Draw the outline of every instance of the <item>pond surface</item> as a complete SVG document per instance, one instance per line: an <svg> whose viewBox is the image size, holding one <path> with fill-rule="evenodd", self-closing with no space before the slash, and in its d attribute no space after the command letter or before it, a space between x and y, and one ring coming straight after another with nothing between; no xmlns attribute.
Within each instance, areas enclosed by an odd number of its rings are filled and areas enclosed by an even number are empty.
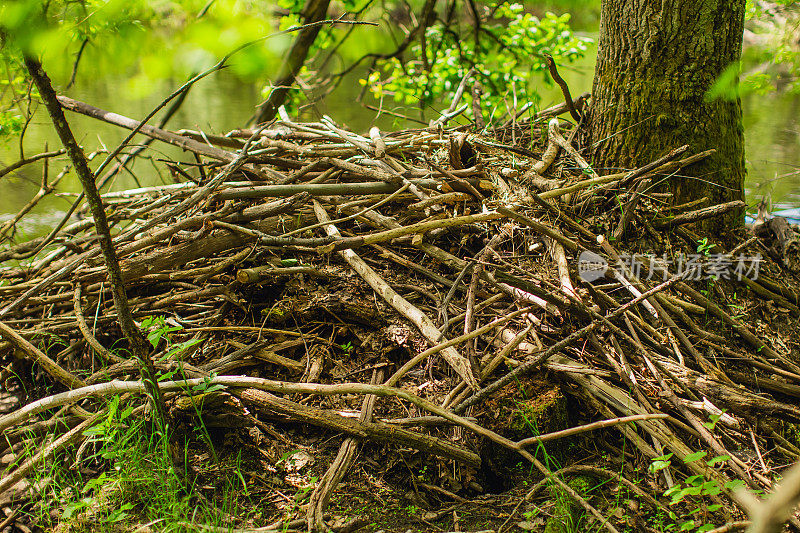
<svg viewBox="0 0 800 533"><path fill-rule="evenodd" d="M770 199L775 210L800 207L800 96L785 94L751 95L743 99L748 175L746 184L747 200L750 212L763 197ZM199 129L211 133L222 133L246 125L259 101L259 87L241 82L223 70L195 84L179 111L166 126L170 129ZM131 96L124 78L91 79L83 76L66 94L75 99L136 119L146 116L164 97L181 84L181 80L163 80L154 84L149 96L142 98ZM309 112L307 118L313 119L315 114L328 114L337 122L363 133L374 124L386 130L415 127L385 114L376 120L376 112L363 107L355 101L361 88L357 74L344 81L335 92ZM119 175L113 185L115 190L170 182L159 159L187 160L188 156L178 148L156 142L151 145L147 158L140 159L131 167L132 172ZM43 170L41 164L32 164L0 179L0 222L11 218L38 190ZM87 151L105 147L112 149L127 135L128 131L81 115L67 114L76 137ZM26 237L40 235L56 224L71 203L71 197L47 197L28 215L20 229ZM46 144L51 150L62 147L42 107L36 115L25 136L25 154L29 156L42 151ZM561 72L575 95L590 90L595 51L591 49L579 64L561 67ZM15 140L0 144L0 168L19 160L19 145ZM560 102L562 97L557 88L543 85L540 92L543 96L542 108ZM59 191L79 191L78 179L71 173L60 184ZM61 171L66 160L62 158L50 164L49 174L51 179ZM94 161L95 167L103 158L102 153Z"/></svg>

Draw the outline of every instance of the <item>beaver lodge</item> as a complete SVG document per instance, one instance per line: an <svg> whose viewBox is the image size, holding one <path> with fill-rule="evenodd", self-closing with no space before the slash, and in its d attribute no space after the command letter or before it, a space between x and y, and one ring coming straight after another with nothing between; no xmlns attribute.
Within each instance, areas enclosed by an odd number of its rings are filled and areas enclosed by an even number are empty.
<svg viewBox="0 0 800 533"><path fill-rule="evenodd" d="M155 446L139 369L120 330L98 237L84 204L50 235L27 241L8 240L0 252L0 353L2 357L2 527L35 530L203 531L404 530L654 531L658 522L704 531L732 531L747 526L748 501L738 490L771 492L784 466L800 459L800 378L798 244L796 231L785 220L761 218L732 245L699 233L698 223L742 205L699 202L670 208L669 195L649 186L707 155L679 147L645 167L601 177L581 158L573 124L558 120L562 105L481 134L441 122L425 129L357 134L327 117L318 122L300 123L287 116L263 128L216 136L193 131L165 131L61 97L62 106L182 147L188 157L162 163L176 183L102 194L133 315L146 335L168 411L168 436ZM152 503L171 491L185 511L181 520L167 524ZM45 183L38 198L1 230L7 238L39 197L54 190ZM105 182L127 162L125 158L98 177Z"/></svg>

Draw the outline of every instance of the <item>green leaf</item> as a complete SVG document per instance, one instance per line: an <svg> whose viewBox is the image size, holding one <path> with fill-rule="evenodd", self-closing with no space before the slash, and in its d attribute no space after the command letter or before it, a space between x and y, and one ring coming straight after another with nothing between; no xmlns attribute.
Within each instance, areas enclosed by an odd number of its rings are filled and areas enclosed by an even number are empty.
<svg viewBox="0 0 800 533"><path fill-rule="evenodd" d="M670 461L653 461L648 467L648 472L654 473L667 468L671 465Z"/></svg>
<svg viewBox="0 0 800 533"><path fill-rule="evenodd" d="M687 455L683 460L683 462L687 464L698 460L701 459L707 455L707 451L700 451L692 454Z"/></svg>
<svg viewBox="0 0 800 533"><path fill-rule="evenodd" d="M742 92L738 82L738 79L741 68L741 64L737 61L728 66L720 75L708 91L704 97L706 102L710 102L719 99L725 101L733 101L740 97Z"/></svg>
<svg viewBox="0 0 800 533"><path fill-rule="evenodd" d="M730 460L731 459L729 455L721 455L713 458L707 461L706 464L709 466L713 466L717 464L717 463L726 462Z"/></svg>
<svg viewBox="0 0 800 533"><path fill-rule="evenodd" d="M684 494L693 496L697 496L701 494L702 488L701 486L692 486L694 487L689 487L684 490Z"/></svg>
<svg viewBox="0 0 800 533"><path fill-rule="evenodd" d="M171 370L166 372L157 374L157 381L161 382L162 381L170 381L176 375L177 371L178 370Z"/></svg>
<svg viewBox="0 0 800 533"><path fill-rule="evenodd" d="M120 420L124 420L130 416L134 410L135 409L134 405L129 405L121 412L119 416Z"/></svg>
<svg viewBox="0 0 800 533"><path fill-rule="evenodd" d="M734 491L745 486L745 482L742 480L737 479L737 480L728 481L724 485L725 488L731 491Z"/></svg>
<svg viewBox="0 0 800 533"><path fill-rule="evenodd" d="M62 514L62 518L67 520L71 518L74 513L86 506L81 504L83 502L71 502L66 505Z"/></svg>
<svg viewBox="0 0 800 533"><path fill-rule="evenodd" d="M686 496L687 494L687 488L681 488L677 493L672 495L672 500L671 500L669 505L674 505L682 502Z"/></svg>
<svg viewBox="0 0 800 533"><path fill-rule="evenodd" d="M175 345L170 348L167 352L161 359L168 359L181 352L187 349L204 341L204 339L195 338L197 339L190 339L181 343Z"/></svg>
<svg viewBox="0 0 800 533"><path fill-rule="evenodd" d="M703 483L704 477L703 475L694 475L686 479L686 484L694 486L697 486Z"/></svg>

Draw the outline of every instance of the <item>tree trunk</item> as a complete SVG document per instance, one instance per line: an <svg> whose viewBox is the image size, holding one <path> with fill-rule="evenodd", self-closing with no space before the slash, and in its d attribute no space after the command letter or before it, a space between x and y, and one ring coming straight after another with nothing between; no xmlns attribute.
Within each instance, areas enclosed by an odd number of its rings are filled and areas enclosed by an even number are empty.
<svg viewBox="0 0 800 533"><path fill-rule="evenodd" d="M695 153L714 147L716 154L687 168L681 176L673 176L668 180L674 203L678 204L707 196L713 204L743 199L744 163L743 133L740 100L706 99L705 94L727 67L739 61L741 54L745 0L674 0L667 2L652 0L603 0L598 55L592 94L593 102L589 117L592 157L595 167L634 168L651 161L678 146L688 144ZM743 210L739 209L728 214L718 227L735 227L743 223Z"/></svg>
<svg viewBox="0 0 800 533"><path fill-rule="evenodd" d="M273 88L267 100L258 106L255 118L255 123L263 123L272 120L277 113L278 109L284 102L288 92L294 84L295 78L301 69L308 55L309 51L322 27L321 23L316 25L300 30L289 52L285 57L278 76L273 84ZM324 20L327 15L330 0L308 0L303 10L303 25L313 24Z"/></svg>

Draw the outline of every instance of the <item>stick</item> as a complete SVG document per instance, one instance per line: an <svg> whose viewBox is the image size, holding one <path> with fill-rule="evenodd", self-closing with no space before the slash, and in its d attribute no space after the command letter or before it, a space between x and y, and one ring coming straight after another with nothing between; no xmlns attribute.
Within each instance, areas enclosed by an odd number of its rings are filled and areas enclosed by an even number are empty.
<svg viewBox="0 0 800 533"><path fill-rule="evenodd" d="M5 340L9 341L18 347L37 363L52 377L69 388L81 387L85 386L85 382L73 374L62 368L62 367L4 323L0 321L0 333Z"/></svg>
<svg viewBox="0 0 800 533"><path fill-rule="evenodd" d="M81 306L81 286L79 282L75 285L73 301L73 306L76 316L76 321L81 332L88 344L102 357L108 361L116 363L120 363L125 360L113 354L100 344L89 329L84 317Z"/></svg>
<svg viewBox="0 0 800 533"><path fill-rule="evenodd" d="M671 218L661 218L652 221L653 226L657 229L669 229L680 225L692 223L722 215L730 211L742 208L746 206L745 202L739 200L707 207L691 212L681 214Z"/></svg>
<svg viewBox="0 0 800 533"><path fill-rule="evenodd" d="M132 130L138 129L143 134L158 140L213 159L229 163L237 159L237 154L158 128L141 123L133 119L95 107L89 104L72 99L62 95L57 97L60 104L64 109L88 116L111 124ZM249 164L243 167L263 179L270 179L269 175ZM271 171L272 176L282 179L287 177L275 171Z"/></svg>
<svg viewBox="0 0 800 533"><path fill-rule="evenodd" d="M15 171L23 166L42 159L54 157L65 154L67 150L61 149L42 153L26 158L24 158L4 168L0 169L0 178L11 172Z"/></svg>
<svg viewBox="0 0 800 533"><path fill-rule="evenodd" d="M4 492L24 477L36 467L49 458L57 451L85 437L83 432L103 416L106 412L101 412L85 420L70 430L40 451L35 455L10 474L5 475L0 481L0 493Z"/></svg>
<svg viewBox="0 0 800 533"><path fill-rule="evenodd" d="M73 136L49 79L38 61L30 57L25 57L24 62L35 83L51 117L55 128L71 160L80 180L85 196L91 208L97 234L100 236L100 244L111 285L114 303L120 326L134 355L140 362L140 370L142 378L148 385L148 391L154 410L154 417L161 430L166 430L167 420L166 406L157 386L153 362L149 355L148 343L134 322L127 298L120 268L103 205L94 180L94 175L90 169L84 153Z"/></svg>
<svg viewBox="0 0 800 533"><path fill-rule="evenodd" d="M530 445L566 437L577 434L603 428L640 420L661 419L669 418L667 414L659 413L635 415L605 420L600 421L542 435L531 437L518 441L516 444L522 447L526 447Z"/></svg>
<svg viewBox="0 0 800 533"><path fill-rule="evenodd" d="M549 53L544 53L543 55L548 65L551 76L561 89L565 100L565 105L572 117L576 122L580 122L582 117L581 116L576 109L571 96L569 88L565 81L561 77L558 72L553 58Z"/></svg>
<svg viewBox="0 0 800 533"><path fill-rule="evenodd" d="M338 252L385 301L413 323L428 340L432 344L437 344L441 338L441 333L427 316L403 298L384 281L352 250L347 249ZM477 388L477 382L468 360L451 347L442 350L442 356L465 381L473 388ZM318 219L322 222L330 220L327 214L320 204L314 201L314 209ZM338 237L339 233L335 226L329 225L324 228L329 236Z"/></svg>

